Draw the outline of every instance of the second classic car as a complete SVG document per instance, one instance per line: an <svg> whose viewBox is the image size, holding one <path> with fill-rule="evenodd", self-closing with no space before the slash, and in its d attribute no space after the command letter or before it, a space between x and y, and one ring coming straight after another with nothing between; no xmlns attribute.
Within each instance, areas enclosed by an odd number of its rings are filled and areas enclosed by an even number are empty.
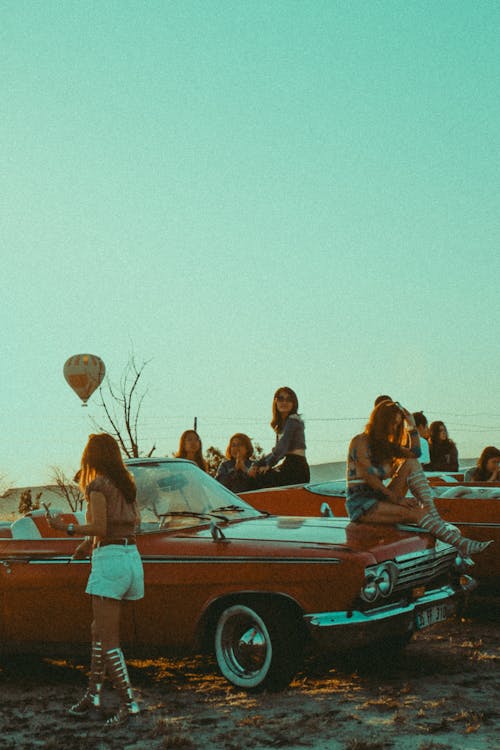
<svg viewBox="0 0 500 750"><path fill-rule="evenodd" d="M457 526L465 536L483 541L491 540L495 542L483 552L475 557L473 571L474 576L482 588L498 588L500 584L500 484L484 483L466 483L455 475L434 473L428 475L433 492L435 505L444 520ZM280 487L243 493L240 496L260 511L283 515L319 516L331 513L336 518L347 517L345 505L346 491L346 480L334 480L315 484Z"/></svg>
<svg viewBox="0 0 500 750"><path fill-rule="evenodd" d="M249 690L278 689L287 685L300 665L305 648L323 651L344 650L374 642L406 643L414 632L453 615L464 591L474 584L463 572L454 549L423 534L401 528L352 524L343 518L274 517L256 510L188 461L169 459L137 459L127 462L136 479L143 521L137 540L145 571L145 599L126 604L121 635L127 654L184 653L213 649L220 671L232 685ZM17 651L67 655L89 650L90 598L84 594L90 561L71 559L78 540L50 529L43 511L36 510L0 528L0 652ZM64 514L68 522L76 519L72 513Z"/></svg>

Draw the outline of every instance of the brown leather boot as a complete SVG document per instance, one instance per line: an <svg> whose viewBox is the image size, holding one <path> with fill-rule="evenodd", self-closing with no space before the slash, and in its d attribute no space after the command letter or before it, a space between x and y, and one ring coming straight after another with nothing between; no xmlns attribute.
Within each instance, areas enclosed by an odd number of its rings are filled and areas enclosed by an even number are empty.
<svg viewBox="0 0 500 750"><path fill-rule="evenodd" d="M120 705L115 715L111 717L105 722L105 726L112 728L126 723L130 717L135 716L140 712L139 706L134 699L129 676L128 671L122 649L118 647L107 651L105 655L105 661L107 673L120 696Z"/></svg>
<svg viewBox="0 0 500 750"><path fill-rule="evenodd" d="M72 716L81 718L87 715L94 709L99 709L101 704L101 691L105 673L105 666L101 641L94 641L92 644L90 670L88 687L83 697L75 704L68 709L68 714Z"/></svg>

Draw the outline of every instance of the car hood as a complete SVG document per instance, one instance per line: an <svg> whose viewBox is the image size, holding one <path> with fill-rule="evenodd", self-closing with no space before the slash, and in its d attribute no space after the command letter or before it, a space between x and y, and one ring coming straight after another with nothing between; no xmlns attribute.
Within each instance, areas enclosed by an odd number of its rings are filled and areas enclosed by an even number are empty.
<svg viewBox="0 0 500 750"><path fill-rule="evenodd" d="M223 537L230 541L243 540L259 542L276 542L295 543L302 546L333 546L361 552L370 552L377 558L387 556L388 548L392 549L393 554L403 554L431 546L429 535L414 528L382 524L353 523L346 519L314 517L271 516L244 521L217 524ZM214 530L206 529L198 531L200 536L210 535Z"/></svg>

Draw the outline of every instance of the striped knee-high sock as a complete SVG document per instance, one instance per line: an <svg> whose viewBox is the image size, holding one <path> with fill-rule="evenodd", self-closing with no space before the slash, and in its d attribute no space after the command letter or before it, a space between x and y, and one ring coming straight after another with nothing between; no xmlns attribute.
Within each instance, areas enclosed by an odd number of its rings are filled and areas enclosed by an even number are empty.
<svg viewBox="0 0 500 750"><path fill-rule="evenodd" d="M466 557L480 552L486 549L493 541L480 542L463 537L457 527L447 523L440 517L436 509L433 508L420 520L419 525L438 539L454 546Z"/></svg>
<svg viewBox="0 0 500 750"><path fill-rule="evenodd" d="M431 488L423 470L419 469L411 473L408 477L407 481L409 489L415 498L420 502L421 506L427 509L430 508L434 508L434 502Z"/></svg>

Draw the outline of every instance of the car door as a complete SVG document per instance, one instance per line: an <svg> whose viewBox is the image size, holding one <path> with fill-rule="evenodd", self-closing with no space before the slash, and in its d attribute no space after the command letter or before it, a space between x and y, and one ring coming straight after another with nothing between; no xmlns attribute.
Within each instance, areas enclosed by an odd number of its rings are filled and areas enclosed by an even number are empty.
<svg viewBox="0 0 500 750"><path fill-rule="evenodd" d="M89 598L84 595L85 584L89 570L89 561L72 562L71 557L75 542L66 538L56 539L22 540L2 540L0 551L1 633L3 645L7 647L11 644L25 644L83 641L88 640L88 632L91 615Z"/></svg>

